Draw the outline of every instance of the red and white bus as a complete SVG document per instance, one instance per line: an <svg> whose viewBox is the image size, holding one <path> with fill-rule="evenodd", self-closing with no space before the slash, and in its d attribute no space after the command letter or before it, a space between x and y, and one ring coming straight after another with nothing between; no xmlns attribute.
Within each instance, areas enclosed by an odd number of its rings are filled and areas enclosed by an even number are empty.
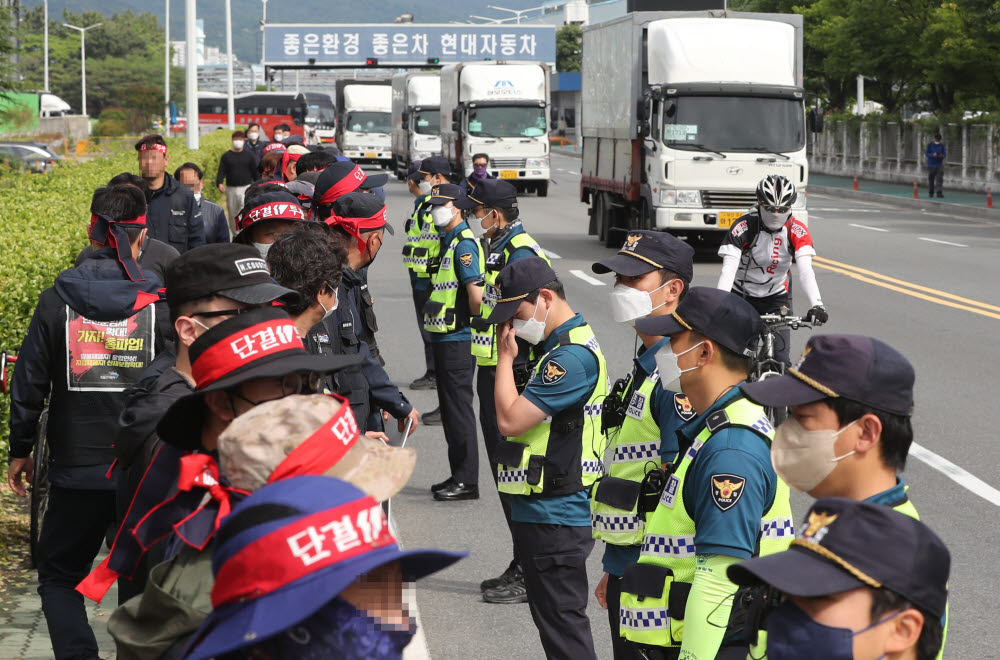
<svg viewBox="0 0 1000 660"><path fill-rule="evenodd" d="M299 135L306 139L305 128L308 106L304 94L277 92L254 92L234 96L235 122L237 126L247 126L252 123L260 124L268 139L272 139L274 127L280 124L286 124L290 127L292 135ZM228 125L228 115L227 98L225 94L201 92L199 96L199 132L203 134L212 132L219 127ZM170 127L173 132L180 132L186 130L186 122L182 120Z"/></svg>

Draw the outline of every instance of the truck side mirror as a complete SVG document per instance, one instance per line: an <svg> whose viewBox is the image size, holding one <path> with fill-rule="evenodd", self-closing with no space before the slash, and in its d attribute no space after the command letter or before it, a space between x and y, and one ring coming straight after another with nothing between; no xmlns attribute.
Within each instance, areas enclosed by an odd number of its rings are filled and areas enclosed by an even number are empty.
<svg viewBox="0 0 1000 660"><path fill-rule="evenodd" d="M638 122L638 130L639 136L643 138L647 138L650 134L650 126L649 122L644 119L640 119Z"/></svg>
<svg viewBox="0 0 1000 660"><path fill-rule="evenodd" d="M458 120L453 120L451 126L451 130L456 132L460 130L460 124Z"/></svg>
<svg viewBox="0 0 1000 660"><path fill-rule="evenodd" d="M408 127L409 123L410 116L408 112L404 111L402 114L401 118L402 124L404 127Z"/></svg>
<svg viewBox="0 0 1000 660"><path fill-rule="evenodd" d="M809 127L812 132L816 133L820 133L823 131L824 117L822 110L812 108L809 112Z"/></svg>
<svg viewBox="0 0 1000 660"><path fill-rule="evenodd" d="M641 100L637 102L636 116L638 120L642 121L647 119L646 106L646 102Z"/></svg>

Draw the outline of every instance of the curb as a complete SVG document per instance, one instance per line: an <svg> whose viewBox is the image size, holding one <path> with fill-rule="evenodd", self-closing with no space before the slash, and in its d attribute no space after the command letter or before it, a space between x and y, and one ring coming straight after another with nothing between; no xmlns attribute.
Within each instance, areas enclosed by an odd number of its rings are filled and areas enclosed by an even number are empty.
<svg viewBox="0 0 1000 660"><path fill-rule="evenodd" d="M843 188L817 185L808 185L808 191L837 196L843 199L852 198L867 201L887 203L903 207L978 219L987 219L1000 221L1000 209L989 209L944 202L940 202L924 199L915 199L898 196L862 191L854 191Z"/></svg>
<svg viewBox="0 0 1000 660"><path fill-rule="evenodd" d="M560 150L550 150L550 154L557 155L564 155L571 158L582 159L582 151L578 151L576 152L559 149Z"/></svg>

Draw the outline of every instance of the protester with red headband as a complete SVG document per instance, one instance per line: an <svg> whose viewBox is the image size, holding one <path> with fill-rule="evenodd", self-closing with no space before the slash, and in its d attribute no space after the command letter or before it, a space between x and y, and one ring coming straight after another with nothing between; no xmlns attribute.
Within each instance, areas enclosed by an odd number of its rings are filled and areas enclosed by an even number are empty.
<svg viewBox="0 0 1000 660"><path fill-rule="evenodd" d="M147 215L150 236L171 245L181 253L205 243L204 227L201 212L191 191L168 174L166 170L169 162L167 145L160 135L153 134L142 137L135 145L142 177L148 183L151 193Z"/></svg>
<svg viewBox="0 0 1000 660"><path fill-rule="evenodd" d="M233 240L237 243L250 244L257 248L261 256L266 259L268 251L278 236L298 223L309 221L306 211L301 207L296 196L286 190L275 191L252 196L235 219L237 233Z"/></svg>
<svg viewBox="0 0 1000 660"><path fill-rule="evenodd" d="M301 145L294 144L287 147L282 156L280 171L282 177L285 182L294 181L297 176L297 161L304 155L310 153L308 149Z"/></svg>
<svg viewBox="0 0 1000 660"><path fill-rule="evenodd" d="M350 160L337 161L325 168L316 182L312 204L314 214L321 220L325 219L331 215L333 204L342 195L362 189L370 189L384 186L388 180L388 174L367 175L360 167Z"/></svg>
<svg viewBox="0 0 1000 660"><path fill-rule="evenodd" d="M98 648L82 602L73 587L87 574L101 546L106 530L115 520L116 475L107 476L113 461L118 412L125 406L125 391L164 346L168 316L159 301L160 281L135 263L146 235L146 202L142 191L128 184L98 188L91 203L90 236L95 252L79 266L60 273L53 286L41 293L19 354L11 394L9 486L21 497L28 496L22 480L31 484L34 466L31 455L42 411L48 399L49 412L47 434L50 450L48 511L38 544L37 563L39 590L55 658L97 657Z"/></svg>

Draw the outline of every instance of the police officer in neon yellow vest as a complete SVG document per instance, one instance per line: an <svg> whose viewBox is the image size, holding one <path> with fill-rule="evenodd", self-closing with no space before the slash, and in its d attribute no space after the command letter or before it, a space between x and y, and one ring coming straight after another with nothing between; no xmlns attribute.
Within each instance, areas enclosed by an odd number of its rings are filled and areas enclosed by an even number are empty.
<svg viewBox="0 0 1000 660"><path fill-rule="evenodd" d="M670 342L669 338L637 332L640 344L631 373L618 381L603 406L602 425L608 436L608 464L606 472L591 491L591 513L594 538L605 541L603 564L605 573L595 591L598 602L608 611L615 660L639 660L637 650L620 636L620 614L619 603L622 575L626 566L638 560L644 532L644 520L637 510L640 484L650 470L672 463L677 453L677 429L695 416L694 408L683 394L662 388L655 362L655 354ZM687 243L664 232L636 231L629 234L617 255L593 264L591 269L598 274L615 273L615 282L610 301L611 315L615 321L633 326L638 318L672 314L692 279L694 249Z"/></svg>
<svg viewBox="0 0 1000 660"><path fill-rule="evenodd" d="M494 401L497 356L496 339L496 325L489 324L488 319L497 298L497 282L499 274L506 265L528 257L540 257L550 263L540 246L526 231L519 216L516 188L508 181L488 178L478 181L468 196L473 204L468 221L473 232L478 237L488 239L488 250L484 272L483 304L480 318L473 318L472 335L472 352L477 358L477 390L480 406L479 415L485 446L493 474L496 480L496 449L502 439L497 423ZM485 580L480 584L485 602L500 604L522 603L527 600L523 574L518 558L517 547L514 543L512 561L499 577ZM509 494L500 492L500 501L509 527L510 511Z"/></svg>
<svg viewBox="0 0 1000 660"><path fill-rule="evenodd" d="M463 218L463 210L469 209L470 203L455 184L440 184L433 187L428 202L431 206L432 221L441 237L441 263L431 278L431 295L424 308L424 328L431 333L437 389L451 472L449 477L431 488L435 500L446 501L478 499L478 444L475 414L472 406L475 359L471 353L471 317L479 315L482 295L481 280L484 257L481 248Z"/></svg>
<svg viewBox="0 0 1000 660"><path fill-rule="evenodd" d="M742 386L748 397L764 406L790 406L790 416L777 430L772 447L772 461L778 474L792 487L813 497L842 497L884 505L917 519L919 514L907 494L908 487L898 475L904 468L913 437L911 422L915 373L911 364L902 354L880 340L858 335L827 334L810 337L800 361L783 376ZM944 645L942 641L939 657L943 657Z"/></svg>
<svg viewBox="0 0 1000 660"><path fill-rule="evenodd" d="M622 634L651 658L684 658L689 660L744 659L750 649L741 639L743 627L732 618L736 587L726 576L726 567L740 560L785 549L794 536L788 488L776 475L770 462L770 441L774 431L761 407L749 401L739 388L747 376L748 360L763 328L759 315L748 302L731 293L706 287L692 287L672 314L638 319L635 326L641 333L670 336L670 343L657 351L655 359L663 388L676 388L678 384L700 415L678 430L678 454L654 511L647 516L640 558L624 570L620 605Z"/></svg>
<svg viewBox="0 0 1000 660"><path fill-rule="evenodd" d="M843 498L822 498L813 504L797 537L787 551L733 565L727 571L733 581L754 590L762 584L781 593L783 601L768 617L768 656L770 660L827 660L853 658L860 660L933 660L942 642L941 620L946 612L951 555L942 540L920 521L879 504Z"/></svg>
<svg viewBox="0 0 1000 660"><path fill-rule="evenodd" d="M547 658L592 660L596 658L587 610L588 592L586 561L595 543L591 535L588 490L598 475L605 440L600 428L600 408L607 394L606 363L590 325L567 304L563 286L552 269L542 258L530 257L507 265L499 275L499 297L489 320L497 325L498 356L495 395L498 426L505 439L497 450L499 490L510 495L512 526L524 572L529 606ZM531 344L536 362L524 391L519 393L513 369L518 350L515 336Z"/></svg>
<svg viewBox="0 0 1000 660"><path fill-rule="evenodd" d="M436 253L441 247L435 231L429 243L425 244L433 227L429 212L431 207L427 203L432 185L427 179L427 174L420 171L422 161L411 162L407 179L408 190L414 197L413 213L405 222L406 241L403 247L403 262L409 275L413 300L424 349L425 365L425 373L409 384L410 389L419 390L436 388L431 337L423 326L423 308L430 296L429 247L434 247ZM426 412L425 417L431 414Z"/></svg>

